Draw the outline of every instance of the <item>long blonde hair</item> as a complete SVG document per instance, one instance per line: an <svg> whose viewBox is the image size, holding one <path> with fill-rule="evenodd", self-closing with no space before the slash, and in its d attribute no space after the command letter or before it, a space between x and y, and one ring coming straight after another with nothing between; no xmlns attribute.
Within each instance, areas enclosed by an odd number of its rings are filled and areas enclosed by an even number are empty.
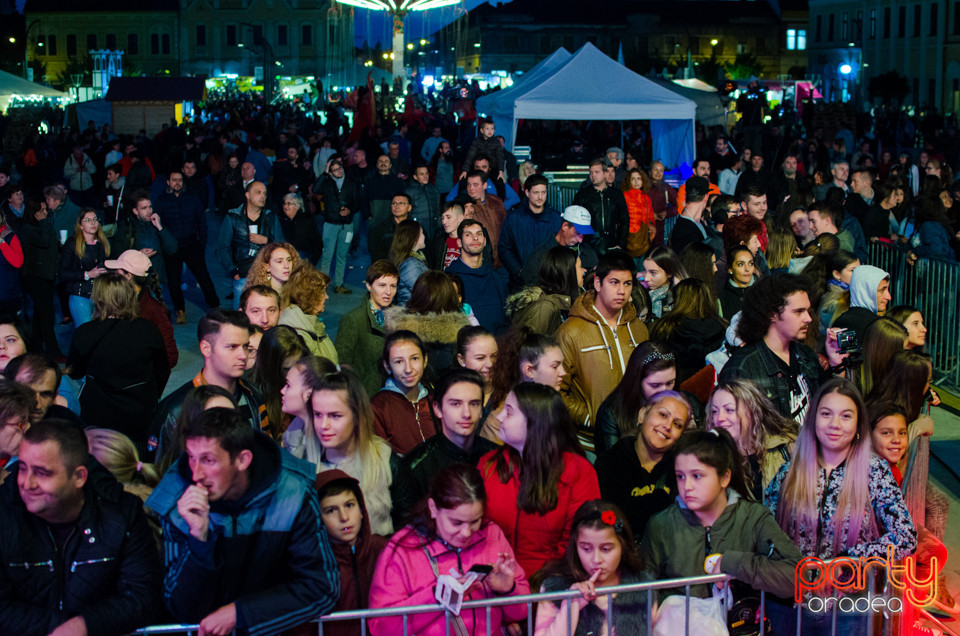
<svg viewBox="0 0 960 636"><path fill-rule="evenodd" d="M319 390L334 391L346 395L345 401L351 413L354 427L353 438L356 444L356 454L336 464L338 468L358 480L366 498L366 503L375 534L392 533L392 524L390 520L392 474L390 468L390 449L385 440L375 435L373 429L374 417L369 398L359 377L350 368L342 368L338 371L324 373L326 359L316 357L302 359L294 366L301 371L304 385L311 391L310 403ZM323 470L322 448L313 423L313 404L308 409L309 416L303 426L303 458L317 466L318 473Z"/></svg>
<svg viewBox="0 0 960 636"><path fill-rule="evenodd" d="M90 454L113 475L121 484L144 484L152 489L159 483L160 476L153 464L142 463L135 446L131 440L121 433L111 429L95 428L87 428L84 432L87 438Z"/></svg>
<svg viewBox="0 0 960 636"><path fill-rule="evenodd" d="M302 373L303 383L310 391L311 397L321 390L345 392L347 405L351 413L354 427L353 437L365 474L367 469L376 470L375 462L374 441L376 437L373 431L374 416L369 398L360 380L353 371L347 368L342 368L338 371L326 372L328 368L323 358L312 356L300 360L293 366ZM322 449L314 427L312 407L308 409L310 416L304 426L304 458L319 465Z"/></svg>
<svg viewBox="0 0 960 636"><path fill-rule="evenodd" d="M846 456L842 483L838 495L837 506L831 521L833 528L832 556L838 555L858 544L864 522L868 523L870 534L877 537L876 518L872 511L869 488L870 462L873 455L870 427L864 403L854 383L842 378L834 378L822 386L815 396L800 428L793 458L781 488L776 515L777 523L794 542L800 542L800 527L813 536L818 536L820 517L818 484L820 464L820 444L816 434L817 413L822 399L831 393L837 393L853 401L857 409L857 433ZM848 533L842 532L846 520L849 524Z"/></svg>
<svg viewBox="0 0 960 636"><path fill-rule="evenodd" d="M725 391L731 394L735 401L739 418L741 411L749 421L747 428L740 436L738 448L745 457L753 457L762 462L766 451L766 444L768 435L778 435L793 440L797 438L798 428L795 422L781 415L768 397L751 382L740 380L732 380L717 384L708 402L705 423L706 430L717 428L714 423L714 415L710 405L714 396L720 391Z"/></svg>
<svg viewBox="0 0 960 636"><path fill-rule="evenodd" d="M102 224L99 223L99 215L97 215L96 210L90 207L83 207L79 212L75 221L74 232L74 247L77 257L82 259L85 256L86 246L82 229L82 220L88 213L92 213L98 218L98 223L96 235L96 239L103 247L106 255L110 256L110 247L109 242L103 231Z"/></svg>

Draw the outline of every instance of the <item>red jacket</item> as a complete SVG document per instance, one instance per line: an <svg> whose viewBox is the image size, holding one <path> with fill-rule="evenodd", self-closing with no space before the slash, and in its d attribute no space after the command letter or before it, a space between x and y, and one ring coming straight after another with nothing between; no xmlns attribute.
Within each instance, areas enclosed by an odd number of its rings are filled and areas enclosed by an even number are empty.
<svg viewBox="0 0 960 636"><path fill-rule="evenodd" d="M429 393L419 399L415 405L402 394L386 387L371 398L371 404L374 414L374 433L385 440L394 452L404 455L437 433L437 429L431 411Z"/></svg>
<svg viewBox="0 0 960 636"><path fill-rule="evenodd" d="M600 498L600 492L596 473L592 465L582 456L568 452L563 452L562 459L564 467L559 483L558 506L544 515L520 511L517 505L520 480L518 469L512 479L505 484L501 483L494 467L496 453L506 452L505 447L485 454L479 461L478 467L484 480L487 497L487 517L501 528L513 547L517 560L526 572L533 574L549 561L562 558L568 545L573 517L578 508L585 502Z"/></svg>
<svg viewBox="0 0 960 636"><path fill-rule="evenodd" d="M175 339L173 327L167 314L163 307L145 288L139 295L139 316L151 322L156 325L162 337L164 343L168 361L171 370L176 366L179 356L178 348Z"/></svg>

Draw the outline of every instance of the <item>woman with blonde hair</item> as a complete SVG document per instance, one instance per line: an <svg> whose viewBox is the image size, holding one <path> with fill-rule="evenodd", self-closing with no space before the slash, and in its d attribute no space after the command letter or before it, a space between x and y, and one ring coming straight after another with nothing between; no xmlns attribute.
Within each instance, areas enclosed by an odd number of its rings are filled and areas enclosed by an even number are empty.
<svg viewBox="0 0 960 636"><path fill-rule="evenodd" d="M675 495L669 484L673 466L670 451L683 433L695 426L690 404L685 396L673 390L663 390L651 396L638 413L636 431L623 437L604 452L598 455L594 465L596 470L602 498L619 506L632 527L642 536L648 521L655 514L665 509L674 501Z"/></svg>
<svg viewBox="0 0 960 636"><path fill-rule="evenodd" d="M145 452L150 418L157 405L170 374L165 345L157 326L140 316L134 285L119 272L107 272L98 277L92 288L93 320L76 328L67 360L67 371L73 379L86 378L80 397L81 417L89 424L118 431L128 436L141 452Z"/></svg>
<svg viewBox="0 0 960 636"><path fill-rule="evenodd" d="M509 184L517 193L521 197L523 196L525 181L531 176L537 173L537 167L532 161L523 161L518 168L518 177L512 180Z"/></svg>
<svg viewBox="0 0 960 636"><path fill-rule="evenodd" d="M84 430L88 443L89 453L123 485L125 490L145 500L161 478L154 465L142 462L134 444L128 437L114 430L102 428L88 428Z"/></svg>
<svg viewBox="0 0 960 636"><path fill-rule="evenodd" d="M283 446L296 456L315 464L318 473L336 468L358 480L364 493L372 531L388 537L394 531L391 517L392 451L386 441L373 434L374 417L369 398L359 378L352 370L344 368L336 372L328 372L329 366L321 360L309 357L300 360L287 374L299 373L300 393L308 398L307 418L299 428L292 424L283 437Z"/></svg>
<svg viewBox="0 0 960 636"><path fill-rule="evenodd" d="M306 262L291 273L290 278L284 286L281 296L281 303L284 307L281 313L278 324L292 327L300 334L311 354L324 357L336 364L339 362L337 351L332 341L326 333L325 325L319 315L323 312L328 295L327 289L331 281L330 277Z"/></svg>
<svg viewBox="0 0 960 636"><path fill-rule="evenodd" d="M79 326L90 321L93 309L90 299L94 280L106 271L105 262L110 253L109 243L100 225L96 210L87 207L81 209L75 221L72 241L68 239L61 250L58 271L58 280L64 287L69 297L68 305L75 324Z"/></svg>
<svg viewBox="0 0 960 636"><path fill-rule="evenodd" d="M788 272L790 264L796 250L796 240L792 233L779 228L776 228L770 231L768 243L765 255L771 273L784 272Z"/></svg>
<svg viewBox="0 0 960 636"><path fill-rule="evenodd" d="M303 262L296 248L290 243L275 242L264 246L258 253L249 270L244 290L256 285L262 285L270 287L281 294L283 286L289 279L292 272L301 266Z"/></svg>
<svg viewBox="0 0 960 636"><path fill-rule="evenodd" d="M836 377L824 384L812 399L799 432L792 460L783 465L765 490L765 504L774 514L778 524L806 557L829 559L841 556L853 559L871 557L903 559L915 551L917 543L917 532L903 499L902 493L885 461L874 454L869 421L863 401L853 382ZM866 634L865 614L844 611L816 613L805 607L801 610L767 597L767 612L772 624L781 626L783 633L819 634L826 632L833 620L839 634ZM797 617L802 612L802 631L797 630Z"/></svg>
<svg viewBox="0 0 960 636"><path fill-rule="evenodd" d="M726 429L736 443L743 460L748 486L756 501L762 501L763 491L776 474L780 467L791 458L798 431L796 422L783 417L766 395L751 382L740 380L731 380L717 385L707 405L705 425L706 430Z"/></svg>

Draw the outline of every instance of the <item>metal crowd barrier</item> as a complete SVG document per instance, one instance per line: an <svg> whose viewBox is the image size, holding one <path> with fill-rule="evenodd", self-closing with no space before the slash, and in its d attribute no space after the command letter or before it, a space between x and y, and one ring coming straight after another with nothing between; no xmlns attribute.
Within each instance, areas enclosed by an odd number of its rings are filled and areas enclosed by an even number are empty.
<svg viewBox="0 0 960 636"><path fill-rule="evenodd" d="M905 251L882 243L872 243L869 247L870 263L890 274L891 280L890 290L893 297L893 305L908 304L916 307L922 312L927 329L926 347L931 357L935 383L960 389L960 263L933 258L921 258L913 265L908 265Z"/></svg>
<svg viewBox="0 0 960 636"><path fill-rule="evenodd" d="M596 589L598 596L610 596L616 594L632 592L646 592L647 622L647 635L653 635L653 616L649 610L654 604L656 590L684 588L685 608L685 623L684 636L690 636L692 626L695 630L699 625L691 625L689 606L692 586L732 581L733 577L720 574L621 585ZM500 626L491 625L491 611L493 607L526 604L529 619L526 626L526 636L534 636L533 608L537 603L545 601L560 601L580 596L580 591L566 590L565 591L500 597L463 602L461 613L470 610L481 610L486 612L486 629L483 634L475 633L470 636L495 636L501 633ZM410 614L439 613L443 611L437 604L338 612L321 617L317 621L318 636L323 636L325 624L343 621L360 621L361 636L369 636L368 620L376 618L401 617L403 622L402 632L394 636L410 636L408 621ZM196 634L199 626L178 624L145 627L134 633L149 636L164 634ZM830 636L837 636L838 603L833 603ZM761 591L759 622L763 624L766 611L766 594ZM444 612L445 635L449 636L452 632L452 613ZM606 612L607 631L612 634L611 627L613 622L612 603L608 602ZM570 629L573 603L567 603L567 636L573 636ZM797 604L797 634L801 634L802 606ZM868 617L868 629L873 630L874 617L871 613ZM874 572L870 570L868 577L872 588Z"/></svg>
<svg viewBox="0 0 960 636"><path fill-rule="evenodd" d="M572 186L568 186L552 183L548 185L548 193L547 202L549 206L561 212L567 207L573 204L574 198L579 188Z"/></svg>

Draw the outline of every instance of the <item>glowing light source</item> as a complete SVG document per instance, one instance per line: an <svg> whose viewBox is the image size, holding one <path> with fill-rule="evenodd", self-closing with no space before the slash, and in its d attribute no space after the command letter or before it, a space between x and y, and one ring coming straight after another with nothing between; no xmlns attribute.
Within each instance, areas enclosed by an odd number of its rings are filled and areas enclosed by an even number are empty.
<svg viewBox="0 0 960 636"><path fill-rule="evenodd" d="M851 65L849 64L844 64L839 67L840 74L841 73L847 75L851 73L853 69Z"/></svg>
<svg viewBox="0 0 960 636"><path fill-rule="evenodd" d="M361 8L394 12L401 11L420 11L444 7L458 4L460 0L338 0L339 2Z"/></svg>
<svg viewBox="0 0 960 636"><path fill-rule="evenodd" d="M710 42L712 46L716 46L718 43L718 39L715 38L710 41Z"/></svg>

